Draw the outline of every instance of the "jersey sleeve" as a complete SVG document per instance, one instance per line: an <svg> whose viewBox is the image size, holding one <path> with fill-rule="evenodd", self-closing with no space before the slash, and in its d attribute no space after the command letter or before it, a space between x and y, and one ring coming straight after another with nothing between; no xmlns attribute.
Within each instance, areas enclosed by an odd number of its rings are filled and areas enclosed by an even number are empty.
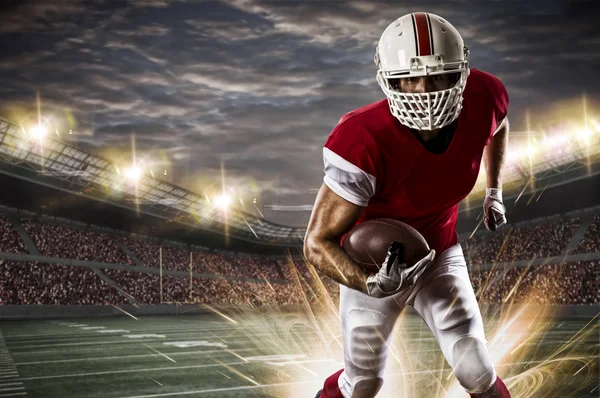
<svg viewBox="0 0 600 398"><path fill-rule="evenodd" d="M342 122L333 130L325 144L323 151L324 170L325 174L324 182L330 189L343 198L356 205L366 207L371 197L375 194L377 181L378 150L373 138L367 132L360 128L355 128L348 124Z"/></svg>
<svg viewBox="0 0 600 398"><path fill-rule="evenodd" d="M493 134L487 139L486 146L490 142L493 136L501 129L508 124L508 114L509 98L507 90L501 81L497 78L490 75L490 80L488 84L491 100L495 115L495 126Z"/></svg>

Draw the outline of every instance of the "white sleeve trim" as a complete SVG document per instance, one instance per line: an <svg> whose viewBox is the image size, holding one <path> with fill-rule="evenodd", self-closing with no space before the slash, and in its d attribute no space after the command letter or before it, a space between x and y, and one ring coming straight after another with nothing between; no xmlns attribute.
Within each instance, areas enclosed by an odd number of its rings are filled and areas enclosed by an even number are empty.
<svg viewBox="0 0 600 398"><path fill-rule="evenodd" d="M370 198L375 194L376 177L362 170L358 167L339 156L328 148L323 148L324 169L325 171L324 183L334 192L346 200L356 205L363 207L367 206Z"/></svg>
<svg viewBox="0 0 600 398"><path fill-rule="evenodd" d="M498 130L500 130L508 125L508 118L506 115L505 117L502 121L497 127L494 133L494 135L500 131Z"/></svg>

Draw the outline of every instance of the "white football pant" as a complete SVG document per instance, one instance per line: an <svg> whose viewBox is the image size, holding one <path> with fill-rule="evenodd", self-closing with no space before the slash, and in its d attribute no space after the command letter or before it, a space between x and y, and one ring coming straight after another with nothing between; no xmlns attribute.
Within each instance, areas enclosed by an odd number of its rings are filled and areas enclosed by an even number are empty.
<svg viewBox="0 0 600 398"><path fill-rule="evenodd" d="M344 397L374 397L381 387L387 358L391 332L399 315L406 305L411 305L419 313L434 335L447 361L451 366L455 376L467 392L476 393L487 391L495 381L496 374L487 351L482 319L469 276L461 246L456 244L439 255L411 291L384 298L374 298L340 284L340 312L342 323L345 368L339 379L338 383Z"/></svg>

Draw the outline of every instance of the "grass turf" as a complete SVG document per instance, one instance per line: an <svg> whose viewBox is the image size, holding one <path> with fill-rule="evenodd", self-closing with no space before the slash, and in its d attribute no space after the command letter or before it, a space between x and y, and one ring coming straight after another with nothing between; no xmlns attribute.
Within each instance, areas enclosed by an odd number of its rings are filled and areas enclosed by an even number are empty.
<svg viewBox="0 0 600 398"><path fill-rule="evenodd" d="M334 318L314 328L309 318L297 315L248 314L227 319L214 315L190 315L174 317L147 317L136 319L121 317L31 321L2 321L0 325L6 349L0 359L0 396L133 398L138 397L313 397L326 376L342 367L341 328ZM590 326L590 319L555 319L541 326L545 331L539 340L512 342L511 357L496 365L504 379L515 381L513 397L599 397L598 355L600 338L595 319ZM386 384L380 396L415 397L444 397L441 386L448 387L453 378L433 337L420 318L406 315L397 329L386 375ZM515 356L514 352L523 350L525 345L527 349L526 355ZM595 333L581 333L591 328L595 328Z"/></svg>

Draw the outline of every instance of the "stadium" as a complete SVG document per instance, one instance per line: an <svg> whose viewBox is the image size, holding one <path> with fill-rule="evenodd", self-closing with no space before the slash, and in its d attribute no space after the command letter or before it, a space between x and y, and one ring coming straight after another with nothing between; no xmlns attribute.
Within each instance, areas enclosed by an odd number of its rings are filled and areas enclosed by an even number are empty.
<svg viewBox="0 0 600 398"><path fill-rule="evenodd" d="M207 396L289 396L319 384L313 375L338 365L340 332L334 324L339 288L302 259L303 228L281 226L231 206L225 206L144 173L119 172L117 165L48 136L41 137L4 119L0 123L0 144L2 201L0 263L1 271L2 391L27 396L94 396L153 397L195 394ZM597 130L584 134L566 131L564 138L542 141L536 149L542 151L547 142L560 142L567 150L556 158L551 150L533 160L527 155L511 161L506 200L512 219L505 231L494 235L481 228L482 185L478 183L472 195L461 204L459 233L467 255L473 283L492 336L491 349L514 390L539 394L540 380L571 373L570 383L552 386L552 396L560 396L555 391L577 391L576 396L597 396L600 233L600 136ZM424 374L436 373L440 381L436 389L451 388L448 369L423 329L409 329L394 342L395 371L403 375L403 383L425 383ZM409 341L419 341L416 352L427 353L424 361L401 361L415 352ZM408 314L403 322L409 325L417 322Z"/></svg>
<svg viewBox="0 0 600 398"><path fill-rule="evenodd" d="M390 1L136 0L7 0L0 3L2 56L0 63L0 397L60 398L261 397L295 398L368 395L386 398L495 398L504 382L503 397L526 398L600 397L600 137L598 57L600 2L587 0L543 2ZM310 255L310 219L317 211L328 186L339 208L360 210L364 221L399 210L396 221L422 220L435 239L456 227L467 270L451 238L435 260L454 282L441 286L427 281L427 308L396 301L399 316L393 329L379 328L394 319L385 304L369 306L367 299L397 300L405 278L372 293L368 282L391 269L402 276L408 264L389 254L374 275L354 267L371 298L340 286L348 270ZM354 185L366 195L351 199L327 184L328 170ZM367 109L372 115L333 138L339 126ZM350 265L333 234L320 243ZM388 356L382 390L368 382L383 380L376 357ZM350 292L361 301L342 311ZM414 173L408 184L398 182L403 172ZM352 383L367 378L366 394ZM453 342L444 345L440 336L450 330ZM329 375L335 375L333 394L326 386ZM366 373L347 376L354 364ZM415 167L420 152L432 157ZM474 380L485 369L470 389L458 380ZM351 328L346 322L352 310L357 315ZM374 211L372 199L386 203ZM376 182L393 189L376 191ZM431 166L446 151L452 155ZM384 132L369 145L374 131Z"/></svg>

